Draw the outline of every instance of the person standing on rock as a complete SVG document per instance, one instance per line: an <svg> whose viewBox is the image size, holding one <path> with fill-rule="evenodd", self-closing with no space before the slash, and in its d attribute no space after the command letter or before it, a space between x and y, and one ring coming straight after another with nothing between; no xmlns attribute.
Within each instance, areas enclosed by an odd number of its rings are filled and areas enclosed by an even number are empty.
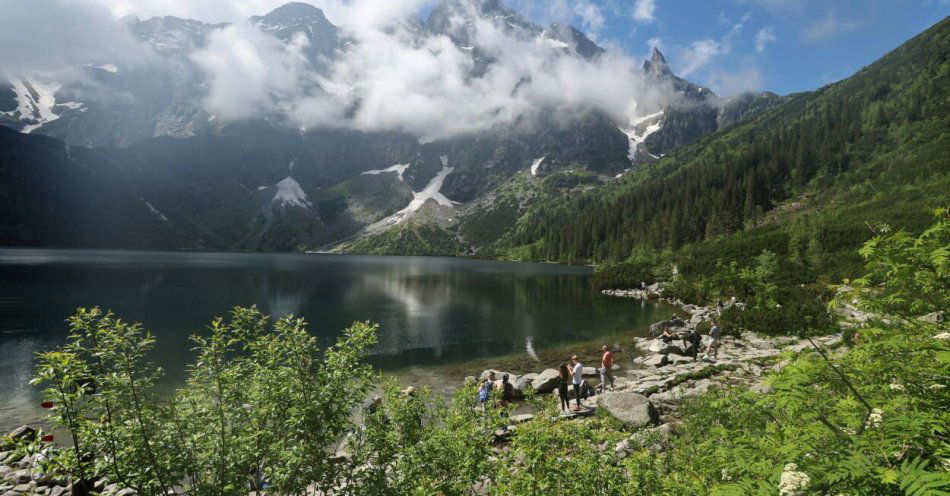
<svg viewBox="0 0 950 496"><path fill-rule="evenodd" d="M688 333L683 336L683 340L686 356L691 356L695 362L698 356L698 352L700 348L702 339L701 335L694 328L690 328Z"/></svg>
<svg viewBox="0 0 950 496"><path fill-rule="evenodd" d="M567 362L563 362L558 369L558 395L559 393L561 411L566 412L570 409L568 393L568 386L571 376L571 372Z"/></svg>
<svg viewBox="0 0 950 496"><path fill-rule="evenodd" d="M706 353L706 358L714 362L717 360L718 354L718 349L720 345L720 339L721 331L716 320L713 320L709 335L710 335L711 340Z"/></svg>
<svg viewBox="0 0 950 496"><path fill-rule="evenodd" d="M581 398L581 386L584 382L583 375L583 364L578 359L577 355L573 355L571 359L573 378L573 389L575 394L576 406L578 410L581 408L580 402Z"/></svg>
<svg viewBox="0 0 950 496"><path fill-rule="evenodd" d="M609 350L608 346L605 343L602 347L602 360L600 372L601 383L600 388L602 393L607 392L608 384L612 391L614 385L614 378L612 372L612 368L614 361L614 356L613 352Z"/></svg>

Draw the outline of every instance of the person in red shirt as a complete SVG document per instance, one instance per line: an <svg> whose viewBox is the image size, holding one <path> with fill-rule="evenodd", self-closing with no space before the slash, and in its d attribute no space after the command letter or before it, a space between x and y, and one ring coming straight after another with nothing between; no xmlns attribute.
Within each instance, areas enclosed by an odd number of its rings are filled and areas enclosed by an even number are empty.
<svg viewBox="0 0 950 496"><path fill-rule="evenodd" d="M602 353L603 351L600 373L601 383L600 387L602 392L606 392L608 384L612 390L614 386L614 378L612 372L612 368L614 361L614 356L613 352L609 350L608 346L606 344L602 346Z"/></svg>

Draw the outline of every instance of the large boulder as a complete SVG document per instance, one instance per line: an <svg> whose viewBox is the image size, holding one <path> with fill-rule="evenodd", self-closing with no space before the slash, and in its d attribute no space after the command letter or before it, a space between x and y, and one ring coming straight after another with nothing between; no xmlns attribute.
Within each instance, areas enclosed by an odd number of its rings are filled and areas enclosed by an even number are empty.
<svg viewBox="0 0 950 496"><path fill-rule="evenodd" d="M613 416L624 423L628 428L639 428L648 425L659 425L659 414L655 407L646 396L628 391L606 392L598 397L598 405L606 410Z"/></svg>
<svg viewBox="0 0 950 496"><path fill-rule="evenodd" d="M586 377L594 377L599 376L599 372L598 368L586 366L582 368L582 375Z"/></svg>
<svg viewBox="0 0 950 496"><path fill-rule="evenodd" d="M558 370L551 368L549 368L540 373L532 382L532 386L537 393L542 394L547 394L552 392L557 389L559 374Z"/></svg>
<svg viewBox="0 0 950 496"><path fill-rule="evenodd" d="M521 376L517 378L517 380L512 383L515 388L523 393L529 390L533 390L533 382L539 375L535 373L529 373Z"/></svg>
<svg viewBox="0 0 950 496"><path fill-rule="evenodd" d="M641 363L647 367L661 367L667 365L669 362L667 355L657 354L645 358Z"/></svg>

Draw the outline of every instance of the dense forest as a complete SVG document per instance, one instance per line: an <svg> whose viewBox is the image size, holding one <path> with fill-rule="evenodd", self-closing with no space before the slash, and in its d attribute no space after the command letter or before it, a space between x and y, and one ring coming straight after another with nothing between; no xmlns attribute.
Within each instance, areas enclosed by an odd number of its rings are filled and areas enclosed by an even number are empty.
<svg viewBox="0 0 950 496"><path fill-rule="evenodd" d="M749 258L767 248L782 255L794 254L799 246L843 257L842 263L828 264L833 276L853 276L860 265L854 251L869 234L868 223L885 222L919 232L928 222L929 210L946 202L950 185L950 19L946 19L851 77L813 92L794 95L777 108L701 140L627 176L616 184L580 195L566 195L537 202L502 243L502 253L517 258L565 262L622 262L641 252L671 250L683 264L702 263L707 271L717 258L706 252L719 253L722 259Z"/></svg>

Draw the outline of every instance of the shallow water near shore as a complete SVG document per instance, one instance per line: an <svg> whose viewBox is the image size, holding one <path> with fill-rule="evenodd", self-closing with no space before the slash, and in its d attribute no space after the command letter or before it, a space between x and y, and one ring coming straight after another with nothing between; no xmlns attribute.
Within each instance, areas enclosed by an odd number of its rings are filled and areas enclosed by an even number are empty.
<svg viewBox="0 0 950 496"><path fill-rule="evenodd" d="M352 321L367 320L380 323L379 342L370 359L372 365L405 381L428 384L448 393L464 378L490 366L518 373L539 371L560 361L568 352L594 353L600 341L622 348L624 339L645 333L648 324L669 317L672 307L600 295L589 287L591 268L431 257L388 257L300 254L200 253L79 250L0 249L0 430L37 420L41 415L39 390L29 385L36 353L61 345L67 336L64 320L79 306L101 306L130 321L140 322L156 335L158 342L151 358L167 372L161 386L168 391L181 382L185 367L192 358L188 336L201 331L216 316L225 315L235 305L256 305L271 316L293 314L307 319L309 330L327 345Z"/></svg>

